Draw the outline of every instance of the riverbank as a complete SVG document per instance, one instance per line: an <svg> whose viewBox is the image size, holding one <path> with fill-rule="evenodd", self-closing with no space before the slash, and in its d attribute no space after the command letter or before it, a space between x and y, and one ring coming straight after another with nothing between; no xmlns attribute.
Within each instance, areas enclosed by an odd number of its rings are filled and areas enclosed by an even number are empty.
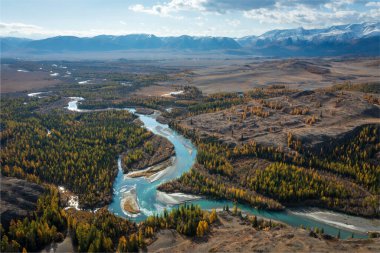
<svg viewBox="0 0 380 253"><path fill-rule="evenodd" d="M155 165L149 167L145 169L131 172L125 174L125 178L136 178L143 177L147 179L148 179L154 175L172 165L173 165L174 162L176 158L175 156L171 156L171 157L164 161Z"/></svg>
<svg viewBox="0 0 380 253"><path fill-rule="evenodd" d="M380 219L368 219L360 217L351 216L341 213L337 213L325 210L314 208L304 208L302 209L292 209L288 210L295 215L300 216L307 217L311 219L329 224L333 226L339 227L354 231L360 231L366 234L368 231L375 232L380 232Z"/></svg>
<svg viewBox="0 0 380 253"><path fill-rule="evenodd" d="M157 200L163 203L170 205L175 205L184 203L189 201L202 199L201 198L200 196L199 196L182 193L168 193L162 192L157 190L156 197L157 195Z"/></svg>
<svg viewBox="0 0 380 253"><path fill-rule="evenodd" d="M156 234L157 239L147 247L147 252L251 252L380 252L380 238L363 240L357 239L339 240L333 237L324 237L320 235L314 234L305 229L291 227L286 225L263 230L259 230L252 227L251 223L243 220L224 211L218 211L219 222L212 226L210 236L201 240L189 238L181 235L174 230L162 230Z"/></svg>

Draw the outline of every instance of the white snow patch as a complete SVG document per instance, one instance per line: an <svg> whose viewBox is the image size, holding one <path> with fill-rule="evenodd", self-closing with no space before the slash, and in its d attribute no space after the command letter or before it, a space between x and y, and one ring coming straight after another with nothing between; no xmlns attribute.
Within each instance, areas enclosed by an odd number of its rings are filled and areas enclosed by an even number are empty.
<svg viewBox="0 0 380 253"><path fill-rule="evenodd" d="M47 93L50 93L52 91L48 91L46 92L40 92L30 93L26 95L29 97L36 97L40 98L43 96L39 96L39 95Z"/></svg>
<svg viewBox="0 0 380 253"><path fill-rule="evenodd" d="M37 92L35 93L31 93L27 94L29 98L30 97L36 97L36 96L40 98L40 96L39 95L47 92Z"/></svg>
<svg viewBox="0 0 380 253"><path fill-rule="evenodd" d="M184 93L184 92L182 89L181 91L171 92L168 94L172 95L176 95Z"/></svg>
<svg viewBox="0 0 380 253"><path fill-rule="evenodd" d="M68 206L64 209L75 208L76 210L80 210L79 207L79 197L75 195L71 196L70 196L68 203Z"/></svg>
<svg viewBox="0 0 380 253"><path fill-rule="evenodd" d="M84 81L79 81L78 84L87 84L92 80L86 80Z"/></svg>
<svg viewBox="0 0 380 253"><path fill-rule="evenodd" d="M78 109L78 102L84 100L84 98L80 97L70 97L68 98L72 100L69 102L67 107L66 108L71 111L75 111L79 112L83 110Z"/></svg>

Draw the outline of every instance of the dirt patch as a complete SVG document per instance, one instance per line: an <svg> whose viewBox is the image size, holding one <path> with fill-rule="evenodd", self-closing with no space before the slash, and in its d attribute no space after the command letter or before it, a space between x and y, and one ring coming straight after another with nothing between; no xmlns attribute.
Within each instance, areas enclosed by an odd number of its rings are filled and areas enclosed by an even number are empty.
<svg viewBox="0 0 380 253"><path fill-rule="evenodd" d="M29 91L38 89L45 88L62 83L60 80L51 77L48 72L36 71L31 72L27 72L21 69L18 71L17 69L11 68L4 64L1 67L1 87L0 92L5 93L21 91Z"/></svg>
<svg viewBox="0 0 380 253"><path fill-rule="evenodd" d="M275 84L280 84L288 86L289 88L308 89L315 89L329 86L334 83L338 83L346 81L350 81L354 83L375 82L379 80L380 76L378 69L378 58L371 59L365 58L352 60L352 59L314 59L259 60L232 60L205 62L200 66L195 66L189 71L183 72L183 75L176 74L171 76L175 79L175 84L186 84L196 86L206 94L216 93L221 91L226 92L232 92L247 91L253 88L264 87Z"/></svg>
<svg viewBox="0 0 380 253"><path fill-rule="evenodd" d="M147 96L160 97L170 93L171 92L175 92L176 90L176 88L169 84L165 85L153 85L141 88L131 94L141 96Z"/></svg>

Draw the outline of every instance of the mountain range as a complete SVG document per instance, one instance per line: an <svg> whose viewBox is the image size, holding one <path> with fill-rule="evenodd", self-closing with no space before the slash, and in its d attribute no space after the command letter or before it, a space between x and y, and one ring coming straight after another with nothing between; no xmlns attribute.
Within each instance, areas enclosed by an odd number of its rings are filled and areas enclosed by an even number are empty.
<svg viewBox="0 0 380 253"><path fill-rule="evenodd" d="M273 56L312 56L347 55L369 55L380 56L380 22L376 23L367 23L342 25L319 29L307 29L301 28L269 31L259 36L248 36L240 38L218 37L205 36L203 37L186 35L175 37L160 37L148 34L135 34L119 36L107 35L102 35L90 37L60 36L37 40L9 37L1 37L1 53L6 55L8 53L29 54L77 52L93 52L123 50L163 50L186 51L222 51L232 54L239 54Z"/></svg>

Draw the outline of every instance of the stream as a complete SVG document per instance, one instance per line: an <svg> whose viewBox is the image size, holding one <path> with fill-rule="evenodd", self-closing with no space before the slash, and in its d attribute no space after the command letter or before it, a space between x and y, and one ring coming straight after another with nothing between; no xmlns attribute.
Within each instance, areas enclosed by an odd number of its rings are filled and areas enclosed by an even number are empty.
<svg viewBox="0 0 380 253"><path fill-rule="evenodd" d="M170 209L184 202L200 205L202 209L211 209L215 208L220 209L227 204L231 209L234 204L233 202L220 200L210 200L191 195L181 194L168 194L157 191L158 185L179 177L190 169L195 162L197 151L195 146L187 139L173 130L166 124L162 124L156 121L157 113L150 115L143 115L135 113L135 109L125 108L127 110L135 114L144 123L144 127L156 134L167 138L174 146L176 154L172 165L161 171L147 178L142 177L136 178L131 178L124 174L121 168L121 158L118 159L118 165L119 171L114 183L114 194L112 203L109 206L109 210L116 215L138 222L144 220L147 216L160 213L165 209ZM316 227L323 228L325 233L334 236L340 231L341 238L350 238L353 232L355 238L368 238L366 231L380 231L380 219L368 219L315 208L309 208L287 209L284 211L273 211L259 210L246 205L238 204L238 208L247 213L256 215L261 217L278 221L297 227L303 226L312 228ZM138 205L140 212L134 214L126 212L122 207L123 199L127 196L134 198ZM78 109L78 104L83 98L75 97L71 97L67 109L72 111L83 112L88 112L92 110L82 110Z"/></svg>

